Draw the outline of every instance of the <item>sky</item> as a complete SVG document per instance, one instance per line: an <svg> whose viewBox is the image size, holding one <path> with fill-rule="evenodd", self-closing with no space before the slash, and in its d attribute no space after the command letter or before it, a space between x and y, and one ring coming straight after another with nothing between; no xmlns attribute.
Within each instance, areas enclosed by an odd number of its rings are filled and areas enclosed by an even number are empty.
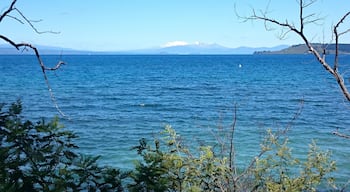
<svg viewBox="0 0 350 192"><path fill-rule="evenodd" d="M236 13L242 16L250 16L253 7L256 11L265 10L268 4L269 15L273 18L298 23L298 5L295 0L187 0L68 0L18 0L16 6L27 18L37 22L33 23L40 32L49 30L59 32L58 34L51 33L37 34L27 25L22 24L8 17L0 25L0 33L18 42L29 42L34 44L95 51L111 51L130 50L200 43L210 44L214 43L233 48L242 46L257 47L270 47L285 44L290 45L302 43L299 37L291 33L282 40L278 37L280 32L276 26L269 26L273 31L266 31L262 21L253 21L243 22ZM315 13L324 19L316 25L307 25L306 30L310 39L315 42L329 42L331 38L331 26L343 15L350 10L349 0L320 0L307 10L307 13ZM9 6L10 0L0 0L0 9L1 13ZM350 43L350 34L341 40L345 43ZM350 28L350 23L343 26ZM14 13L13 16L20 17Z"/></svg>

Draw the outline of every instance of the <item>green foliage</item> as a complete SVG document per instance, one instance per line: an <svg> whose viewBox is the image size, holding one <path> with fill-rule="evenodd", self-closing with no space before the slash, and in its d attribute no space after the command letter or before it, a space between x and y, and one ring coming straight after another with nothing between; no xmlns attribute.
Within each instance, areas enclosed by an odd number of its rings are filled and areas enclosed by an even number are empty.
<svg viewBox="0 0 350 192"><path fill-rule="evenodd" d="M265 156L256 159L256 164L252 171L254 175L256 184L256 189L263 191L316 191L316 189L323 181L327 181L328 184L333 184L333 178L326 175L336 170L335 162L330 160L330 152L323 152L317 147L315 142L310 144L307 158L305 162L303 162L296 158L292 157L292 151L288 146L288 138L281 139L275 134L273 134L269 129L268 136L265 141L261 146L263 151L266 151Z"/></svg>
<svg viewBox="0 0 350 192"><path fill-rule="evenodd" d="M118 170L108 167L99 167L96 163L98 157L87 157L76 154L74 150L78 147L72 142L76 135L69 131L64 131L56 118L47 123L43 120L36 123L29 121L23 121L20 115L22 109L21 102L18 101L4 110L5 106L3 103L0 107L0 139L1 143L0 150L0 191L122 191L121 180L123 176Z"/></svg>
<svg viewBox="0 0 350 192"><path fill-rule="evenodd" d="M143 159L137 162L135 170L132 174L133 183L129 185L130 191L315 191L325 179L331 183L332 179L325 176L335 170L335 162L331 161L329 152L320 152L315 143L311 143L309 153L305 162L300 161L292 156L292 151L288 146L288 139L283 139L269 130L266 139L261 143L262 150L259 156L247 167L239 173L230 168L230 163L227 157L216 157L211 146L206 146L197 148L198 152L194 154L182 143L180 138L170 126L167 126L163 134L167 134L163 138L154 140L154 146L148 145L145 139L140 140L140 144L134 148Z"/></svg>
<svg viewBox="0 0 350 192"><path fill-rule="evenodd" d="M127 177L127 173L122 173L117 169L109 167L102 167L98 166L97 161L99 157L95 157L80 155L80 157L75 159L72 166L68 169L60 170L64 176L65 182L71 191L123 191L122 184L122 179Z"/></svg>
<svg viewBox="0 0 350 192"><path fill-rule="evenodd" d="M229 171L226 159L216 158L212 149L210 146L203 147L199 147L197 155L190 153L190 150L183 145L179 137L173 129L168 125L163 133L167 135L161 139L155 139L154 147L148 145L145 139L140 140L140 145L133 148L138 151L138 154L142 156L143 160L138 162L132 175L133 183L129 185L130 191L215 191L219 190L227 185L227 181ZM160 145L164 143L164 147Z"/></svg>

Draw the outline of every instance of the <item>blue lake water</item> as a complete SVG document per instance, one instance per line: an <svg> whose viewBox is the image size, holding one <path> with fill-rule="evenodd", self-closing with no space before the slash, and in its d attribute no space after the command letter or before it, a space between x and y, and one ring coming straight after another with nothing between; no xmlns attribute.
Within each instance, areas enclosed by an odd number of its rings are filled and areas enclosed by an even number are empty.
<svg viewBox="0 0 350 192"><path fill-rule="evenodd" d="M70 120L62 119L61 121L66 127L79 135L77 142L82 153L102 155L101 162L126 169L133 167L133 160L137 157L135 151L130 151L131 147L137 145L140 138L147 138L151 141L155 134L163 130L165 125L170 124L184 139L188 145L200 143L212 144L215 139L214 135L220 127L228 128L232 125L234 105L237 104L236 147L238 164L243 166L259 152L259 145L267 128L282 129L289 125L294 115L301 107L301 100L303 100L302 113L293 123L292 127L288 133L293 151L300 158L304 157L313 138L323 150L332 150L332 157L337 161L338 169L335 177L342 179L350 177L350 141L331 135L332 131L337 129L349 133L350 123L350 104L345 101L334 80L311 55L224 55L220 56L200 55L135 55L117 56L87 55L85 56L43 56L46 64L53 66L59 60L63 60L67 63L60 71L48 72L51 85L58 103L62 111L69 116ZM32 119L51 118L58 114L52 103L39 66L34 56L0 56L0 102L11 102L21 97L24 107L24 116ZM350 56L342 56L341 61L342 70L350 69Z"/></svg>

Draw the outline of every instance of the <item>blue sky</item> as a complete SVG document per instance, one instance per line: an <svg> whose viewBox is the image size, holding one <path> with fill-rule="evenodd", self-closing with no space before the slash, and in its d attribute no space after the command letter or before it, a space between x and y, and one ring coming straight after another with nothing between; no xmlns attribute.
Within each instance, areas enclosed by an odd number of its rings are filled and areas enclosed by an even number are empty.
<svg viewBox="0 0 350 192"><path fill-rule="evenodd" d="M276 37L280 30L266 31L262 22L250 22L242 23L235 14L235 6L241 15L249 15L251 8L264 9L269 1L265 0L98 0L18 0L17 7L29 18L34 20L43 19L34 25L40 30L51 30L60 32L60 34L36 34L28 27L10 19L0 24L0 33L20 42L24 41L35 44L55 46L86 50L110 51L140 49L175 44L180 44L200 42L205 43L215 43L229 47L249 46L253 47L272 46L283 44L294 44L301 43L300 38L292 34L288 35L284 41ZM330 33L332 22L336 21L343 14L350 9L349 0L319 0L311 11L315 11L326 19L319 25L310 25L308 31L310 38L317 42L327 41L331 39ZM271 0L270 9L272 17L297 21L298 6L295 0ZM0 11L5 10L7 6L5 2L11 2L8 0L1 0ZM347 35L343 42L350 43L350 39Z"/></svg>

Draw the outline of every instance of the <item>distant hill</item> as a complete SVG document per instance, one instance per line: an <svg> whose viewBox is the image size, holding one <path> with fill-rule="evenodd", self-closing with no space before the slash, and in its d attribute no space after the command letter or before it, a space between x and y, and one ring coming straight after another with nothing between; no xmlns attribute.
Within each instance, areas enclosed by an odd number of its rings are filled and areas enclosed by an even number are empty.
<svg viewBox="0 0 350 192"><path fill-rule="evenodd" d="M65 48L58 47L44 46L39 45L35 47L37 47L41 55L58 55L62 54L67 55L80 55L91 54L91 51L83 51ZM21 54L28 55L32 55L35 53L30 49L21 48L20 50L18 50L12 46L7 44L0 44L0 55L17 55Z"/></svg>
<svg viewBox="0 0 350 192"><path fill-rule="evenodd" d="M309 50L305 44L299 44L297 45L293 45L287 48L276 51L265 50L263 51L257 51L253 53L255 54L308 54L309 52ZM313 45L315 49L322 53L324 49L326 50L326 54L334 54L335 52L335 44L330 44L326 45L317 43L313 44ZM339 54L350 54L350 44L339 44Z"/></svg>
<svg viewBox="0 0 350 192"><path fill-rule="evenodd" d="M118 53L125 54L176 54L183 55L206 54L252 54L257 51L267 50L272 51L276 51L288 47L287 45L282 45L274 47L260 47L256 48L252 47L244 47L230 48L222 46L218 44L212 44L198 43L200 44L195 44L181 45L165 47L150 49L136 50L120 52Z"/></svg>
<svg viewBox="0 0 350 192"><path fill-rule="evenodd" d="M120 51L116 52L116 51L105 52L91 51L77 50L65 48L58 47L42 46L38 45L36 46L39 50L40 54L45 55L101 55L141 54L173 54L184 55L207 54L251 54L260 52L265 51L274 52L289 47L286 45L281 45L273 47L260 47L256 48L252 47L244 47L230 48L215 44L195 43L197 44L192 44L172 46L156 48L144 49L140 50ZM18 50L11 46L6 44L0 44L0 55L7 55L30 54L35 54L32 50L28 49L24 49Z"/></svg>

